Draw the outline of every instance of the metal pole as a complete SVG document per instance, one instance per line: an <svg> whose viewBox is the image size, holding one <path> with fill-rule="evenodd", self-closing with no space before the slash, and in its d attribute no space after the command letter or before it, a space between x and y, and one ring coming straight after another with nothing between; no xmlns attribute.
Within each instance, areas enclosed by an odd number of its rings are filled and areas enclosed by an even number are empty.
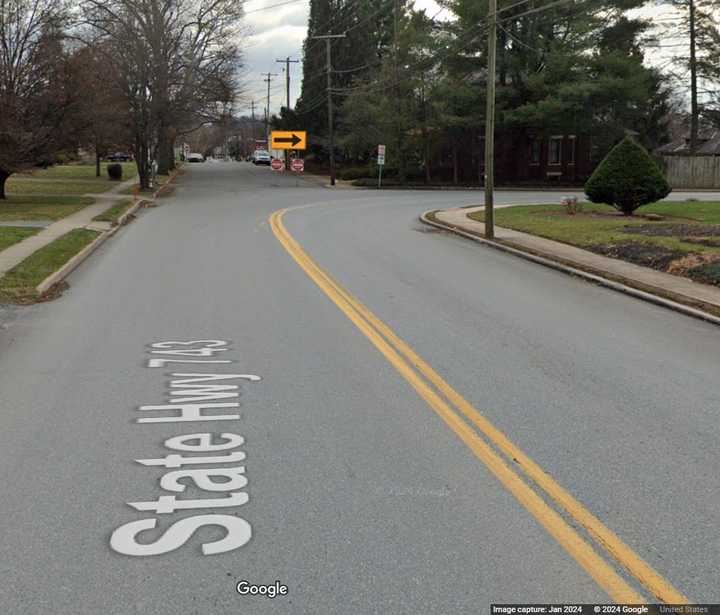
<svg viewBox="0 0 720 615"><path fill-rule="evenodd" d="M485 206L484 210L485 222L485 238L494 239L494 145L496 58L496 40L497 0L489 0L488 69L487 73L485 145Z"/></svg>

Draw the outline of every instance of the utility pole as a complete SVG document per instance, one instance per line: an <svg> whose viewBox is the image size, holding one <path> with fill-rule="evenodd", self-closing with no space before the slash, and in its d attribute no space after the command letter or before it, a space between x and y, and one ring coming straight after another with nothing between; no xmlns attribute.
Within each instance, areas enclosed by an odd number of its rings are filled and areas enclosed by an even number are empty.
<svg viewBox="0 0 720 615"><path fill-rule="evenodd" d="M695 5L694 0L689 0L689 17L690 51L691 94L691 115L690 138L690 152L694 153L697 147L698 142L699 124L698 94L697 83L696 35Z"/></svg>
<svg viewBox="0 0 720 615"><path fill-rule="evenodd" d="M251 101L251 108L252 120L255 121L255 100Z"/></svg>
<svg viewBox="0 0 720 615"><path fill-rule="evenodd" d="M334 186L336 182L336 178L334 154L334 139L333 116L332 89L332 74L331 51L331 39L345 38L346 34L340 34L338 35L328 35L314 36L313 39L324 39L326 42L327 66L327 91L328 113L328 119L330 170L331 185Z"/></svg>
<svg viewBox="0 0 720 615"><path fill-rule="evenodd" d="M265 120L266 146L269 152L270 144L269 124L270 112L270 88L272 77L279 75L269 72L267 73L261 73L266 75L266 78L264 80L267 84L267 102Z"/></svg>
<svg viewBox="0 0 720 615"><path fill-rule="evenodd" d="M488 18L489 22L488 49L488 63L486 93L485 160L485 205L484 209L485 225L485 239L494 239L494 139L495 117L495 92L496 70L497 0L489 0Z"/></svg>
<svg viewBox="0 0 720 615"><path fill-rule="evenodd" d="M289 113L290 110L290 63L299 63L299 60L291 60L289 56L285 60L277 59L276 62L285 63L286 83L286 108ZM285 150L284 154L285 160L285 166L286 170L290 170L290 150Z"/></svg>
<svg viewBox="0 0 720 615"><path fill-rule="evenodd" d="M290 63L299 63L299 60L291 60L289 56L285 59L277 59L276 62L285 63L286 67L285 69L286 75L286 108L290 111Z"/></svg>

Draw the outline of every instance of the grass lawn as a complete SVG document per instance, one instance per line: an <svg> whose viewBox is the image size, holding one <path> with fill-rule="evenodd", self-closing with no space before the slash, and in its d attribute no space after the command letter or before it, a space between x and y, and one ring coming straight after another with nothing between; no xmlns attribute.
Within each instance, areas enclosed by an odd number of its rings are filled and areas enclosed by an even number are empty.
<svg viewBox="0 0 720 615"><path fill-rule="evenodd" d="M37 233L41 229L35 228L11 227L0 227L0 251L4 250L9 247L18 242Z"/></svg>
<svg viewBox="0 0 720 615"><path fill-rule="evenodd" d="M32 173L32 178L43 179L61 179L84 180L107 180L107 166L112 163L103 162L101 165L101 177L97 179L96 174L95 164L77 164L57 165L44 169L38 169ZM135 162L128 162L126 163L116 163L122 165L123 169L123 180L129 179L137 175L137 168Z"/></svg>
<svg viewBox="0 0 720 615"><path fill-rule="evenodd" d="M93 194L105 192L117 185L117 182L112 182L108 180L90 181L64 180L37 180L28 176L13 175L6 183L6 192L10 195L28 195L32 194L41 195L74 195Z"/></svg>
<svg viewBox="0 0 720 615"><path fill-rule="evenodd" d="M720 202L660 202L641 208L631 217L622 216L609 206L590 204L584 204L582 213L571 216L559 205L523 206L496 209L495 215L498 225L578 246L594 252L676 274L685 275L703 282L720 285ZM646 213L662 216L662 220L647 220ZM470 215L477 220L484 220L482 211Z"/></svg>
<svg viewBox="0 0 720 615"><path fill-rule="evenodd" d="M95 221L101 221L116 224L118 220L133 204L133 199L124 199L94 218Z"/></svg>
<svg viewBox="0 0 720 615"><path fill-rule="evenodd" d="M92 198L72 197L49 197L24 195L26 196L10 196L4 200L0 200L0 221L12 221L23 220L27 221L40 220L59 220L93 203Z"/></svg>
<svg viewBox="0 0 720 615"><path fill-rule="evenodd" d="M97 237L100 233L85 229L75 229L42 248L23 261L0 278L0 301L18 302L22 303L37 299L35 288L51 274L60 269L63 265Z"/></svg>
<svg viewBox="0 0 720 615"><path fill-rule="evenodd" d="M94 194L105 192L116 186L118 182L109 179L106 172L107 163L103 163L101 177L96 179L94 165L81 164L59 165L43 169L38 169L31 172L14 174L8 180L6 186L6 192L11 195L71 195ZM121 163L123 167L123 179L130 179L136 176L136 170L135 163Z"/></svg>

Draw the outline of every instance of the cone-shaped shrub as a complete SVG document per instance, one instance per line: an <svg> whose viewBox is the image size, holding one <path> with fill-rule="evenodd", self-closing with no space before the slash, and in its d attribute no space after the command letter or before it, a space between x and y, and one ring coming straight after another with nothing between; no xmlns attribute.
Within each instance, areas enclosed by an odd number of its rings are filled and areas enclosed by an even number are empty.
<svg viewBox="0 0 720 615"><path fill-rule="evenodd" d="M663 198L671 192L671 188L659 167L645 149L630 137L626 137L610 151L595 170L585 186L585 192L592 202L609 204L627 215L632 215L637 208Z"/></svg>

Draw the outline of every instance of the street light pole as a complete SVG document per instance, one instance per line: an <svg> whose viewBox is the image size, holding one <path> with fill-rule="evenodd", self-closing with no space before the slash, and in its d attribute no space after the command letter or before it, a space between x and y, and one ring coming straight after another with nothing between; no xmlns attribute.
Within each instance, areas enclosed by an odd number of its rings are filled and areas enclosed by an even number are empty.
<svg viewBox="0 0 720 615"><path fill-rule="evenodd" d="M336 182L336 178L334 152L334 138L333 115L332 90L332 74L331 51L331 40L338 38L345 38L346 34L341 34L337 35L328 35L314 36L313 39L324 39L326 42L327 68L327 91L328 113L329 152L330 168L330 175L331 185L334 186Z"/></svg>
<svg viewBox="0 0 720 615"><path fill-rule="evenodd" d="M494 229L494 146L495 110L496 55L497 15L497 0L489 0L488 18L489 22L488 47L488 62L486 92L485 160L485 205L484 209L485 225L485 237L492 240L495 234Z"/></svg>

